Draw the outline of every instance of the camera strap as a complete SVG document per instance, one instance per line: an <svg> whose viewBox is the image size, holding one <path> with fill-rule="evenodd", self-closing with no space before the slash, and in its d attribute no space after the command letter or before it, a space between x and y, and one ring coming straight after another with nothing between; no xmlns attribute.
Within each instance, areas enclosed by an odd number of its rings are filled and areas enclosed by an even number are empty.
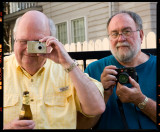
<svg viewBox="0 0 160 132"><path fill-rule="evenodd" d="M126 120L123 108L122 103L119 99L120 98L117 98L117 102L118 106L122 119L125 129L128 129L128 125ZM136 110L136 106L134 106L136 114L136 119L137 117L138 124L140 128L138 129L142 129L141 126L140 122L138 118L138 111Z"/></svg>
<svg viewBox="0 0 160 132"><path fill-rule="evenodd" d="M118 106L122 119L125 129L128 129L128 125L126 120L123 108L121 101L120 102L119 98L117 98L117 102Z"/></svg>
<svg viewBox="0 0 160 132"><path fill-rule="evenodd" d="M134 106L136 114L136 117L140 128L138 129L142 129L141 126L138 116L138 112L135 105Z"/></svg>

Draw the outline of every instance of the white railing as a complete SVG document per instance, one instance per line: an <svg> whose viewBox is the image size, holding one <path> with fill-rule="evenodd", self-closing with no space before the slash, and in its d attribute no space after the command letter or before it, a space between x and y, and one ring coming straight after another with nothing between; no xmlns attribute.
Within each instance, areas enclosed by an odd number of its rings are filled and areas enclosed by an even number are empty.
<svg viewBox="0 0 160 132"><path fill-rule="evenodd" d="M24 9L37 6L37 2L11 2L9 3L10 7L10 13L13 13Z"/></svg>
<svg viewBox="0 0 160 132"><path fill-rule="evenodd" d="M78 42L78 43L65 44L64 46L68 53L69 52L78 52L83 51L81 52L86 51L97 51L110 50L109 43L109 42L108 38L104 38L103 40L98 39L95 41L91 40L88 42L84 41L83 43ZM142 43L141 48L144 49L156 48L156 36L154 32L149 32L146 36L145 35Z"/></svg>

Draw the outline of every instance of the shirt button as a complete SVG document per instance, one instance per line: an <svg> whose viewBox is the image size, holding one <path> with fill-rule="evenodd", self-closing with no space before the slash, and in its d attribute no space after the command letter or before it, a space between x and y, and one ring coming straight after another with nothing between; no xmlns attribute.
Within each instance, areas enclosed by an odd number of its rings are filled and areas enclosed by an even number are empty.
<svg viewBox="0 0 160 132"><path fill-rule="evenodd" d="M35 100L33 99L29 100L32 102Z"/></svg>
<svg viewBox="0 0 160 132"><path fill-rule="evenodd" d="M33 82L33 79L31 79L31 82Z"/></svg>

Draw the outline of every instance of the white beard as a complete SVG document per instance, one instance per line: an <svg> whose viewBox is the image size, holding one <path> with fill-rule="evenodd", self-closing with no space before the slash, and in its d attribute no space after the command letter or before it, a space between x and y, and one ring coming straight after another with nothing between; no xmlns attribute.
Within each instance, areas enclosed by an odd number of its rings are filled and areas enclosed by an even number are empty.
<svg viewBox="0 0 160 132"><path fill-rule="evenodd" d="M131 46L128 42L118 43L117 44L115 48L113 49L111 45L111 52L115 58L116 58L121 62L125 62L123 63L127 62L131 62L133 58L137 55L141 48L141 46L138 40L137 40L135 44ZM126 47L122 47L122 50L121 47L119 49L119 45L120 46L124 46Z"/></svg>

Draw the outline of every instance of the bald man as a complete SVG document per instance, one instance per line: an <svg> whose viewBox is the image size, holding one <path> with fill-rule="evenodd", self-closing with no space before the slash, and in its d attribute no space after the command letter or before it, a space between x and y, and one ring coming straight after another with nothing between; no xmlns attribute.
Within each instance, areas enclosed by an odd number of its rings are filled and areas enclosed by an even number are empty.
<svg viewBox="0 0 160 132"><path fill-rule="evenodd" d="M14 37L15 41L14 46L14 54L11 55L4 58L4 123L4 129L76 129L76 115L78 111L88 117L92 117L103 113L105 109L105 105L103 97L103 88L101 83L91 78L80 70L76 63L69 55L65 50L62 43L57 40L52 34L55 30L55 27L44 14L38 11L28 11L21 17L17 19L14 29ZM19 120L18 118L22 104L22 93L26 90L30 92L30 98L31 100L30 105L33 116L33 120ZM28 53L27 48L27 41L33 41L46 42L46 47L52 47L52 51L49 53L40 54L34 53Z"/></svg>

